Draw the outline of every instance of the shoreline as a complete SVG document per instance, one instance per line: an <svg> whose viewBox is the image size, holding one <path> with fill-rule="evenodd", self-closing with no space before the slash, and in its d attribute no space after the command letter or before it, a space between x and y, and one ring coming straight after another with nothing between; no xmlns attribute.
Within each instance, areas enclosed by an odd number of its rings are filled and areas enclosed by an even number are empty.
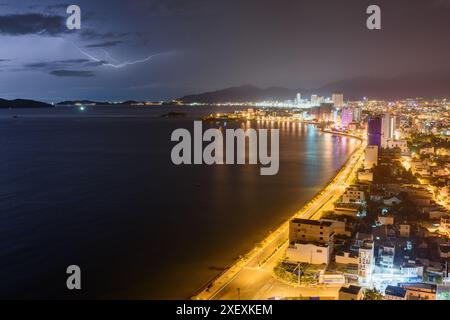
<svg viewBox="0 0 450 320"><path fill-rule="evenodd" d="M358 140L360 144L356 147L333 177L304 205L288 219L261 241L252 249L242 254L242 258L232 263L216 276L208 281L191 295L188 299L195 300L211 300L218 293L246 266L250 264L270 247L275 247L263 261L257 263L258 268L263 265L285 245L288 240L289 223L293 218L298 217L300 213L304 212L310 209L314 203L335 181L341 175L355 155L359 150L363 144L363 138L349 134L340 132L326 131L321 130L320 132L349 137ZM313 215L307 219L313 218L315 211ZM214 286L218 287L211 291ZM348 174L350 175L353 170Z"/></svg>

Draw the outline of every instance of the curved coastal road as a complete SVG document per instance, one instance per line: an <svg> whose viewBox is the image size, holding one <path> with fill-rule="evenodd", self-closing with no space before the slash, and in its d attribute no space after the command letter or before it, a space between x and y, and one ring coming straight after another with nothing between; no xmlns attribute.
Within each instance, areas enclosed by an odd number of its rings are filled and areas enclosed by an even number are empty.
<svg viewBox="0 0 450 320"><path fill-rule="evenodd" d="M338 295L339 287L305 287L297 288L279 281L273 277L273 269L283 256L288 243L286 239L284 243L262 266L258 264L259 255L255 253L248 260L240 262L229 270L229 275L224 274L220 280L216 281L210 289L203 291L195 297L195 299L244 300L263 300L278 297L299 297L304 296L327 297L332 299L336 299ZM314 199L303 209L294 216L299 218L316 220L320 219L324 212L333 210L335 201L342 195L346 188L353 180L364 159L365 142L362 142L344 166L330 184ZM263 250L268 247L282 234L288 232L289 223L287 222L272 234L272 239L265 242L265 246L259 250Z"/></svg>

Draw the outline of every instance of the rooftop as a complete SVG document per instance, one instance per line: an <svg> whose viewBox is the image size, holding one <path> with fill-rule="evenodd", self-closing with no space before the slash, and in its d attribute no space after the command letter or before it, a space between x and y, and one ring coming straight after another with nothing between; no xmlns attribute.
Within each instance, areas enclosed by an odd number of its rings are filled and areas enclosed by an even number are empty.
<svg viewBox="0 0 450 320"><path fill-rule="evenodd" d="M403 288L398 286L394 286L388 285L385 291L385 295L388 295L403 298L406 296L406 290Z"/></svg>
<svg viewBox="0 0 450 320"><path fill-rule="evenodd" d="M356 235L355 240L362 241L369 240L369 241L373 240L373 235L369 233L365 233L359 232Z"/></svg>
<svg viewBox="0 0 450 320"><path fill-rule="evenodd" d="M321 221L311 220L296 218L291 221L293 223L299 224L303 224L319 226L326 226L328 227L332 225L334 223L327 221Z"/></svg>
<svg viewBox="0 0 450 320"><path fill-rule="evenodd" d="M305 245L312 245L325 248L329 247L329 244L327 243L323 243L315 241L309 241L299 240L295 240L290 243L291 246L295 246L296 244Z"/></svg>
<svg viewBox="0 0 450 320"><path fill-rule="evenodd" d="M437 290L437 285L433 284L423 283L399 283L399 287L400 286L408 290L422 291L431 292L435 293Z"/></svg>
<svg viewBox="0 0 450 320"><path fill-rule="evenodd" d="M348 286L350 287L341 287L340 292L351 294L355 294L355 295L359 293L361 289L361 287L353 285Z"/></svg>

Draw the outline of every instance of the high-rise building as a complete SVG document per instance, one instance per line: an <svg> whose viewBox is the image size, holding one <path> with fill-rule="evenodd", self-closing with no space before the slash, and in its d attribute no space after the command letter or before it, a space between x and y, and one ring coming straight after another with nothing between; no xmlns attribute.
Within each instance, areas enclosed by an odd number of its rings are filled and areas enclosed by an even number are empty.
<svg viewBox="0 0 450 320"><path fill-rule="evenodd" d="M394 140L395 135L396 121L395 116L392 115L388 113L385 113L382 119L382 132L381 147L383 148L387 148L390 140Z"/></svg>
<svg viewBox="0 0 450 320"><path fill-rule="evenodd" d="M295 102L296 105L300 105L302 101L301 100L301 93L297 93L296 97Z"/></svg>
<svg viewBox="0 0 450 320"><path fill-rule="evenodd" d="M329 243L333 241L334 235L333 223L328 221L318 221L308 220L296 218L290 221L289 238L290 242L297 241L304 241L324 243Z"/></svg>
<svg viewBox="0 0 450 320"><path fill-rule="evenodd" d="M374 145L368 145L366 148L365 153L364 168L367 169L372 169L374 166L378 165L378 146Z"/></svg>
<svg viewBox="0 0 450 320"><path fill-rule="evenodd" d="M379 147L377 148L381 148L382 125L382 121L380 117L370 117L368 121L368 145L374 145Z"/></svg>
<svg viewBox="0 0 450 320"><path fill-rule="evenodd" d="M316 95L311 95L311 102L310 100L311 106L319 106L320 104L318 98L318 96Z"/></svg>
<svg viewBox="0 0 450 320"><path fill-rule="evenodd" d="M320 120L328 122L333 120L333 105L330 103L320 103Z"/></svg>
<svg viewBox="0 0 450 320"><path fill-rule="evenodd" d="M342 117L341 126L344 127L348 127L348 126L353 120L353 114L352 109L347 107L342 109Z"/></svg>
<svg viewBox="0 0 450 320"><path fill-rule="evenodd" d="M373 241L365 241L359 249L358 256L358 271L359 281L362 283L370 283L374 267L374 246Z"/></svg>
<svg viewBox="0 0 450 320"><path fill-rule="evenodd" d="M333 109L332 114L332 121L337 124L341 121L340 120L338 109Z"/></svg>
<svg viewBox="0 0 450 320"><path fill-rule="evenodd" d="M332 96L332 100L334 104L335 107L339 107L339 108L344 106L344 97L342 93L333 93Z"/></svg>
<svg viewBox="0 0 450 320"><path fill-rule="evenodd" d="M326 102L324 101L326 100L325 97L321 96L320 95L317 99L319 105Z"/></svg>
<svg viewBox="0 0 450 320"><path fill-rule="evenodd" d="M327 122L329 121L333 121L333 105L331 104L325 103L321 103L320 106L317 106L310 108L310 113L313 119L315 119L318 121L323 121Z"/></svg>
<svg viewBox="0 0 450 320"><path fill-rule="evenodd" d="M358 106L356 106L353 110L353 121L360 122L361 122L362 116L362 108Z"/></svg>

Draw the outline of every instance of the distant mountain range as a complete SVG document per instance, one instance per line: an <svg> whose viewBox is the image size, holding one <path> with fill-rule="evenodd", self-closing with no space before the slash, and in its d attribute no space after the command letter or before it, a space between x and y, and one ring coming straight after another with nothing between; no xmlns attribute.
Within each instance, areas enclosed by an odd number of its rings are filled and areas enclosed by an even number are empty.
<svg viewBox="0 0 450 320"><path fill-rule="evenodd" d="M131 100L120 102L114 103L110 102L106 102L87 100L70 100L66 101L63 101L56 104L56 106L70 106L83 105L87 106L89 105L96 106L94 105L101 106L109 106L132 105L143 105L148 102L142 101ZM38 101L21 99L11 100L0 99L0 108L39 108L54 107L53 105Z"/></svg>
<svg viewBox="0 0 450 320"><path fill-rule="evenodd" d="M180 100L187 103L197 102L202 103L239 102L256 101L273 100L275 99L280 100L293 99L297 92L305 92L305 90L296 90L280 87L259 88L251 85L243 85L245 86L233 87L216 91L185 96L179 99Z"/></svg>
<svg viewBox="0 0 450 320"><path fill-rule="evenodd" d="M38 101L21 99L11 100L0 99L0 108L41 108L52 107L52 105Z"/></svg>
<svg viewBox="0 0 450 320"><path fill-rule="evenodd" d="M274 100L293 100L297 93L301 93L303 97L309 98L310 94L315 94L325 96L329 96L334 92L343 92L346 100L361 100L364 96L373 99L399 99L415 97L432 98L441 98L450 97L450 72L446 71L439 72L417 73L411 73L389 78L378 78L362 77L339 81L334 82L320 88L314 89L291 89L280 87L275 87L261 88L250 85L229 88L221 90L185 96L177 99L187 103L197 102L202 103L238 102Z"/></svg>
<svg viewBox="0 0 450 320"><path fill-rule="evenodd" d="M145 102L144 101L140 101L130 100L122 102L115 103L111 102L91 101L92 100L70 100L68 101L64 101L57 103L57 106L71 106L80 104L85 105L99 105L103 106L118 105L132 105L145 104Z"/></svg>
<svg viewBox="0 0 450 320"><path fill-rule="evenodd" d="M271 100L293 100L298 92L304 97L309 98L312 93L322 96L329 96L334 92L343 92L345 100L360 100L364 97L371 99L382 99L389 100L418 97L429 98L450 98L450 71L436 71L434 72L421 72L411 73L389 78L380 78L362 77L337 81L316 89L294 89L279 87L260 88L255 86L249 85L228 88L221 90L185 96L176 100L188 103L196 102L203 103L238 102L253 102ZM42 102L22 99L10 100L0 99L0 108L39 108L52 107L52 105ZM72 100L60 102L56 106L72 106L77 104L92 105L143 105L147 102L132 100L118 103L102 102L87 100Z"/></svg>

